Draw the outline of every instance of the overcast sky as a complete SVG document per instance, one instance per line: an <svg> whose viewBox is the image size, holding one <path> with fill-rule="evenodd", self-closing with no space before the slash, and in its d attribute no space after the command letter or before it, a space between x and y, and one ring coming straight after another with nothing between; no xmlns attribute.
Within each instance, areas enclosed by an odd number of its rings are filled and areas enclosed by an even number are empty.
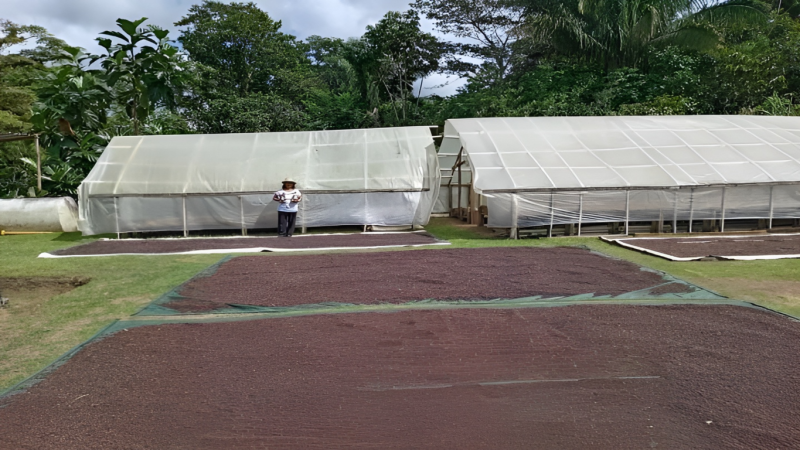
<svg viewBox="0 0 800 450"><path fill-rule="evenodd" d="M71 45L83 47L90 52L101 51L94 40L99 32L116 28L115 20L120 17L132 20L148 16L148 22L169 29L173 38L177 38L176 27L172 24L185 15L191 5L201 3L201 0L0 0L0 18L20 24L40 25L56 36L66 41ZM312 35L344 38L361 36L367 25L376 23L388 10L403 11L408 9L409 0L253 0L257 5L274 19L283 21L282 31L302 39ZM423 89L423 96L426 92L449 95L455 92L455 88L462 83L452 77L436 76L424 81L425 88L450 82L448 86L433 90ZM426 31L433 32L431 24L423 20L423 27Z"/></svg>

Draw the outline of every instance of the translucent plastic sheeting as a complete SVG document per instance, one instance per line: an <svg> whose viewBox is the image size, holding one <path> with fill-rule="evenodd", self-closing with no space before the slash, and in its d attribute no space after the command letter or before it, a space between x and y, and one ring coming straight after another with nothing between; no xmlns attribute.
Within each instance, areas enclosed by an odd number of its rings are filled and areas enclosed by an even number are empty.
<svg viewBox="0 0 800 450"><path fill-rule="evenodd" d="M270 196L287 176L294 178L305 195L297 223L309 227L362 224L396 226L427 223L439 190L440 176L435 148L428 126L379 129L281 133L115 137L79 189L79 228L85 234L121 232L256 228L275 228L277 221L276 205Z"/></svg>
<svg viewBox="0 0 800 450"><path fill-rule="evenodd" d="M663 116L617 117L550 117L451 119L446 121L442 148L464 149L473 171L475 191L480 193L569 189L575 190L590 189L669 187L800 182L800 118L765 116Z"/></svg>
<svg viewBox="0 0 800 450"><path fill-rule="evenodd" d="M72 232L77 231L77 206L74 200L68 196L58 198L34 198L0 199L0 230L11 231L44 232Z"/></svg>
<svg viewBox="0 0 800 450"><path fill-rule="evenodd" d="M741 219L800 218L800 185L717 187L654 190L625 190L540 193L498 194L487 195L489 208L489 226L501 228L517 227L521 228L565 224L623 222L671 221Z"/></svg>
<svg viewBox="0 0 800 450"><path fill-rule="evenodd" d="M277 209L271 195L243 195L240 200L239 196L189 197L129 197L88 199L87 206L88 214L98 218L84 234L127 232L162 231L184 231L183 212L184 200L186 208L186 230L277 228ZM333 194L305 194L296 221L297 226L318 227L335 225L359 225L366 224L386 226L425 224L430 216L431 196L439 191L435 189L423 192L389 192Z"/></svg>

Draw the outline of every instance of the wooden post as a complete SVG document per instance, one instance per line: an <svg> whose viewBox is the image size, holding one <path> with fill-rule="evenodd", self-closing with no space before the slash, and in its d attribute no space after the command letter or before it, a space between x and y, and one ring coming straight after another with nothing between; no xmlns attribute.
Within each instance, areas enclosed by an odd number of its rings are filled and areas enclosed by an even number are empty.
<svg viewBox="0 0 800 450"><path fill-rule="evenodd" d="M457 166L458 174L458 207L457 205L458 211L458 219L462 219L462 180L461 157L461 153L459 153L458 162L457 160L458 168Z"/></svg>
<svg viewBox="0 0 800 450"><path fill-rule="evenodd" d="M483 225L483 221L480 212L480 195L474 191L472 183L470 183L470 196L469 219L469 224L475 224L479 227Z"/></svg>
<svg viewBox="0 0 800 450"><path fill-rule="evenodd" d="M452 176L451 176L447 186L448 192L448 213L451 217L452 215L452 210L453 210L452 206L453 202L452 183Z"/></svg>

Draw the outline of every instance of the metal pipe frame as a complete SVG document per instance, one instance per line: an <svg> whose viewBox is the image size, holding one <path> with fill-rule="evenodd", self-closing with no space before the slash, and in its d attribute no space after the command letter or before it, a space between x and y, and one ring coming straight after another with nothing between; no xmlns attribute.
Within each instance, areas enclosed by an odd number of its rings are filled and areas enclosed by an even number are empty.
<svg viewBox="0 0 800 450"><path fill-rule="evenodd" d="M242 236L247 236L247 230L245 222L243 206L243 200L242 196L239 196L240 210L240 214L241 230Z"/></svg>
<svg viewBox="0 0 800 450"><path fill-rule="evenodd" d="M521 194L524 193L540 193L586 191L604 191L627 190L661 190L690 189L695 188L700 186L682 186L669 185L667 186L639 186L617 187L582 187L560 188L537 188L515 189L484 189L481 193L490 194L513 193ZM752 183L737 183L723 184L719 183L706 185L701 186L705 188L724 187L772 186L787 185L798 185L800 182L795 181L791 182L774 182Z"/></svg>
<svg viewBox="0 0 800 450"><path fill-rule="evenodd" d="M692 233L693 221L694 207L693 203L694 199L694 195L695 189L693 188L690 192L690 207L689 218L688 233Z"/></svg>
<svg viewBox="0 0 800 450"><path fill-rule="evenodd" d="M186 203L186 199L185 195L182 199L182 209L183 223L183 227L184 237L188 237L187 215Z"/></svg>
<svg viewBox="0 0 800 450"><path fill-rule="evenodd" d="M264 195L273 195L272 191L248 191L244 192L219 192L197 193L175 193L153 194L97 194L89 195L88 198L109 198L126 197L149 198L165 198L188 197L208 197L231 196ZM364 190L304 190L303 194L323 195L328 194L367 193L390 193L394 192L399 193L429 192L431 188L422 188L420 189L386 189Z"/></svg>
<svg viewBox="0 0 800 450"><path fill-rule="evenodd" d="M577 236L581 236L582 219L583 209L583 193L579 194L579 212L578 223Z"/></svg>
<svg viewBox="0 0 800 450"><path fill-rule="evenodd" d="M774 199L774 186L771 186L770 189L769 213L769 217L768 228L771 229L773 225Z"/></svg>
<svg viewBox="0 0 800 450"><path fill-rule="evenodd" d="M550 205L550 222L548 234L548 238L553 236L554 214L554 193L551 192Z"/></svg>
<svg viewBox="0 0 800 450"><path fill-rule="evenodd" d="M724 186L722 189L721 210L720 232L724 232L725 220L725 205L726 189Z"/></svg>
<svg viewBox="0 0 800 450"><path fill-rule="evenodd" d="M518 214L518 199L516 195L512 193L511 212L511 222L510 239L519 239Z"/></svg>
<svg viewBox="0 0 800 450"><path fill-rule="evenodd" d="M629 222L630 200L630 191L626 191L626 202L625 213L626 211L625 220L625 235L629 235Z"/></svg>
<svg viewBox="0 0 800 450"><path fill-rule="evenodd" d="M672 230L673 234L677 234L677 223L678 201L678 194L676 191L674 194L674 206L673 213Z"/></svg>

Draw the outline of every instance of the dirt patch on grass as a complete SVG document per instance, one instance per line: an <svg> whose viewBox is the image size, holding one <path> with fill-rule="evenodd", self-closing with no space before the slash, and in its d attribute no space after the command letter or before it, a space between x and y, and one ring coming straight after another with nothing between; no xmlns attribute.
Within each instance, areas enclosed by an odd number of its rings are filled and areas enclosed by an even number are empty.
<svg viewBox="0 0 800 450"><path fill-rule="evenodd" d="M4 317L16 309L34 309L42 303L58 295L62 294L89 283L91 278L77 277L0 277L0 295L8 299L8 304L0 310L0 324Z"/></svg>
<svg viewBox="0 0 800 450"><path fill-rule="evenodd" d="M0 277L0 290L7 298L6 292L13 292L48 291L62 293L67 292L77 287L87 284L92 279L85 277L81 277L76 276L72 277Z"/></svg>
<svg viewBox="0 0 800 450"><path fill-rule="evenodd" d="M151 326L131 329L92 344L27 393L9 398L0 410L0 448L460 448L703 448L759 449L800 447L796 409L800 401L800 324L760 310L730 306L660 306L587 305L560 308L439 310L309 316L230 323Z"/></svg>

